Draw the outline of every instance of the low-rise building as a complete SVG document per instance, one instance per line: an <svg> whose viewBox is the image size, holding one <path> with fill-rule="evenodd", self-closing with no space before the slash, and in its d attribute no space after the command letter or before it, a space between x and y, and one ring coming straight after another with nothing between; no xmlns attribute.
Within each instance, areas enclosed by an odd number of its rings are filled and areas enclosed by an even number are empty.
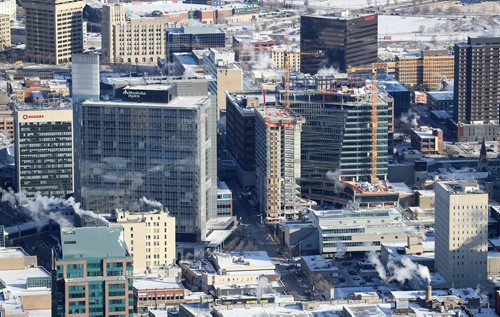
<svg viewBox="0 0 500 317"><path fill-rule="evenodd" d="M453 110L454 95L453 91L428 91L430 92L426 92L427 96L427 101L430 106L434 109L437 110Z"/></svg>
<svg viewBox="0 0 500 317"><path fill-rule="evenodd" d="M217 217L233 216L232 197L232 193L231 191L225 182L218 182L217 185Z"/></svg>
<svg viewBox="0 0 500 317"><path fill-rule="evenodd" d="M51 316L51 287L52 279L51 274L42 267L38 266L36 256L29 256L21 247L5 248L3 226L0 225L0 316L34 316L47 317Z"/></svg>
<svg viewBox="0 0 500 317"><path fill-rule="evenodd" d="M175 218L161 208L158 210L154 210L147 212L113 211L112 218L116 219L116 225L124 227L124 240L128 247L133 260L134 268L134 275L146 275L155 267L170 265L174 263L176 258L176 241Z"/></svg>
<svg viewBox="0 0 500 317"><path fill-rule="evenodd" d="M370 209L355 210L351 209L316 210L310 209L309 216L311 221L319 231L320 247L320 253L324 256L330 257L339 252L358 252L379 251L382 242L390 242L394 243L406 241L408 235L414 228L405 224L399 210L395 208L374 208Z"/></svg>
<svg viewBox="0 0 500 317"><path fill-rule="evenodd" d="M339 270L334 264L332 259L326 259L320 255L316 255L312 256L302 256L300 261L301 265L301 270L304 272L305 276L311 276L319 274L325 279L334 284L338 284L339 280Z"/></svg>
<svg viewBox="0 0 500 317"><path fill-rule="evenodd" d="M175 306L184 303L185 295L185 290L182 284L174 277L170 278L159 279L151 278L146 278L134 279L134 284L133 288L134 292L134 311L141 316L149 316L148 313L150 309L166 309L171 306Z"/></svg>
<svg viewBox="0 0 500 317"><path fill-rule="evenodd" d="M411 144L413 148L419 151L424 155L438 155L442 154L444 150L443 135L443 131L437 128L435 129L428 127L423 126L417 129L410 129L411 139Z"/></svg>
<svg viewBox="0 0 500 317"><path fill-rule="evenodd" d="M264 277L271 282L280 280L280 274L265 251L247 251L243 252L217 253L212 254L210 258L190 261L184 260L179 263L181 267L183 276L187 285L193 290L200 290L207 293L211 291L222 294L216 288L223 289L222 285L229 285L234 288L245 289L255 289L255 284L258 284L259 280ZM276 287L281 287L281 284ZM234 286L239 284L239 287Z"/></svg>

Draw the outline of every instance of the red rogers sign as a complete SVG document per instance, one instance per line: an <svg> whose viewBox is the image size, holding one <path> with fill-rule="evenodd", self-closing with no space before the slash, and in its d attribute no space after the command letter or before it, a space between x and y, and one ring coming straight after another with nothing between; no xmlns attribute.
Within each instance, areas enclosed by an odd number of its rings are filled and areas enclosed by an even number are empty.
<svg viewBox="0 0 500 317"><path fill-rule="evenodd" d="M24 119L35 119L44 118L44 115L40 114L32 115L26 115L26 114L21 117Z"/></svg>
<svg viewBox="0 0 500 317"><path fill-rule="evenodd" d="M369 16L366 16L364 19L364 21L370 21L375 20L375 16L373 15Z"/></svg>

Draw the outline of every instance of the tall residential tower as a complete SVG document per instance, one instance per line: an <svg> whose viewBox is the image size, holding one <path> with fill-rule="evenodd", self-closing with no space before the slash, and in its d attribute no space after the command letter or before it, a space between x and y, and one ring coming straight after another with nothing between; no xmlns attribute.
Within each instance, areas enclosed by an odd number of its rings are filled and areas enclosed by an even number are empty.
<svg viewBox="0 0 500 317"><path fill-rule="evenodd" d="M480 142L484 140L498 140L499 135L500 77L500 37L488 38L473 38L469 37L467 43L459 43L455 44L454 97L454 118L457 125L457 141L472 142Z"/></svg>
<svg viewBox="0 0 500 317"><path fill-rule="evenodd" d="M256 184L260 207L265 216L266 222L278 222L282 219L293 219L294 215L298 210L298 197L301 193L296 181L300 178L301 160L301 131L304 120L296 116L289 110L277 108L257 108L256 125L255 129L256 137Z"/></svg>

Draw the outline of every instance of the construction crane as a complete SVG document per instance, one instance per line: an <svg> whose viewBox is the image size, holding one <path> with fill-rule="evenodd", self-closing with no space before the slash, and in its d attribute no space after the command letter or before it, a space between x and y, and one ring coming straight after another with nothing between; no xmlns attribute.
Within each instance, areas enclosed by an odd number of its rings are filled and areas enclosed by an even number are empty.
<svg viewBox="0 0 500 317"><path fill-rule="evenodd" d="M347 70L348 73L353 73L361 71L371 71L371 142L372 146L371 159L371 183L378 183L379 181L377 173L378 153L377 145L378 141L378 115L377 110L378 102L377 98L378 98L377 72L379 69L383 69L387 72L387 64L384 62L377 63L372 63L370 67L353 67Z"/></svg>

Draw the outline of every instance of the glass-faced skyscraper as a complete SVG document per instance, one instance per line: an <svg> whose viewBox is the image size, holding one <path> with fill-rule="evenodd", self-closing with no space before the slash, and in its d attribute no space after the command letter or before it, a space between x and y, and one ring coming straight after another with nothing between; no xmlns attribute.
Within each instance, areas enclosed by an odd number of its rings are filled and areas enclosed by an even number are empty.
<svg viewBox="0 0 500 317"><path fill-rule="evenodd" d="M79 160L80 182L77 191L77 198L81 201L84 208L100 212L108 212L116 208L137 209L140 198L144 197L161 202L176 218L176 231L180 240L197 241L205 239L205 225L207 220L216 216L216 159L215 104L211 103L214 98L206 93L206 82L204 82L205 95L186 96L179 84L126 87L123 91L123 100L94 102L86 100L81 107L81 155ZM202 90L191 84L188 93L202 94Z"/></svg>
<svg viewBox="0 0 500 317"><path fill-rule="evenodd" d="M322 67L333 67L344 73L350 67L366 65L377 62L377 48L378 20L377 15L354 16L347 13L338 13L329 15L301 16L301 24L300 43L302 55L301 56L301 72L305 73L314 74Z"/></svg>

